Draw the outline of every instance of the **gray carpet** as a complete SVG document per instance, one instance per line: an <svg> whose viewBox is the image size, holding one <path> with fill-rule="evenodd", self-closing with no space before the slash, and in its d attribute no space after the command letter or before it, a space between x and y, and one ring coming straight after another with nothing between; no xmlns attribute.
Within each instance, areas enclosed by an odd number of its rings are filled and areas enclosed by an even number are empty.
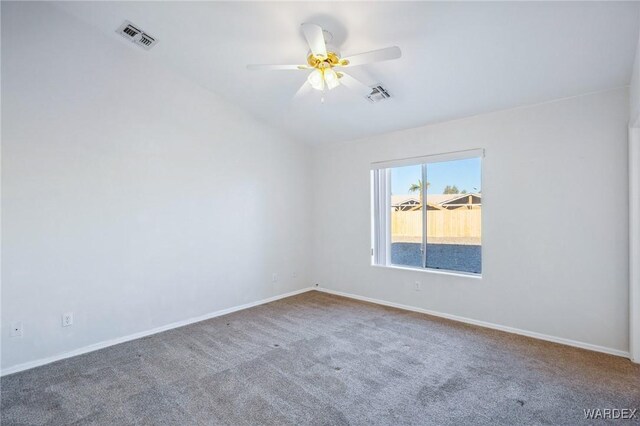
<svg viewBox="0 0 640 426"><path fill-rule="evenodd" d="M1 414L2 426L18 424L177 424L333 424L423 424L454 425L578 424L584 422L583 408L640 408L640 368L628 360L356 301L317 292L312 292L112 347L6 377L1 380Z"/></svg>

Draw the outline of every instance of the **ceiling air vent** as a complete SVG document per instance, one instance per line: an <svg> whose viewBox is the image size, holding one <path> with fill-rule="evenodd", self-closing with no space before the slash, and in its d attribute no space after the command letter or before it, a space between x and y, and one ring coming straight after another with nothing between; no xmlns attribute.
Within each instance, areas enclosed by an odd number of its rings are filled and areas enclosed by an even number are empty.
<svg viewBox="0 0 640 426"><path fill-rule="evenodd" d="M372 91L371 92L367 97L368 100L373 103L376 103L390 98L391 96L388 92L386 88L385 88L381 85L377 85L372 87Z"/></svg>
<svg viewBox="0 0 640 426"><path fill-rule="evenodd" d="M156 38L151 36L140 29L128 21L124 21L124 23L115 31L120 34L125 38L147 50L151 49L158 41Z"/></svg>

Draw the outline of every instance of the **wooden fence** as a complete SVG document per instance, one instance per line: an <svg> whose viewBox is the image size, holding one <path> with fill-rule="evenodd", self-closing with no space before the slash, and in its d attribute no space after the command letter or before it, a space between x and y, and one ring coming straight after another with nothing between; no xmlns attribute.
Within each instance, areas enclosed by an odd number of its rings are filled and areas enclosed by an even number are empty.
<svg viewBox="0 0 640 426"><path fill-rule="evenodd" d="M481 209L468 210L466 209L458 209L454 210L427 210L427 237L441 239L468 239L471 241L481 239ZM418 242L421 240L423 227L422 221L423 219L421 211L398 211L391 214L391 226L392 242L398 242L402 241L411 242Z"/></svg>

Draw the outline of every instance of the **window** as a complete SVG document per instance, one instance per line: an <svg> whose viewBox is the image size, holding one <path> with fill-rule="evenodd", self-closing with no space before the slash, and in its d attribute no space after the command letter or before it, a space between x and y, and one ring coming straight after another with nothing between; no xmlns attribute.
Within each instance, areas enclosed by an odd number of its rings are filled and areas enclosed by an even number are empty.
<svg viewBox="0 0 640 426"><path fill-rule="evenodd" d="M476 274L481 274L481 224L482 202L481 173L482 149L372 164L372 181L373 239L372 262L377 265L439 270Z"/></svg>

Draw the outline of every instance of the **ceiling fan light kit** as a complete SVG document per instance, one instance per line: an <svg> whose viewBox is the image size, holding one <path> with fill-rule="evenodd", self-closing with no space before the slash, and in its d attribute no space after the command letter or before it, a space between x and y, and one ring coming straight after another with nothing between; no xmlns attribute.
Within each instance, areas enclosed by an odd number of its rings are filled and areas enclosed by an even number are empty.
<svg viewBox="0 0 640 426"><path fill-rule="evenodd" d="M359 81L341 70L337 71L333 68L345 68L400 58L402 53L397 46L376 50L355 55L342 59L336 48L331 47L328 51L327 38L332 38L329 33L316 24L303 23L302 30L310 49L307 59L307 65L247 65L248 70L312 70L305 83L318 91L330 90L342 84L348 88L355 91L367 99L372 95L372 88Z"/></svg>
<svg viewBox="0 0 640 426"><path fill-rule="evenodd" d="M308 75L307 81L311 86L313 88L321 91L325 89L325 87L330 90L338 86L339 82L340 74L330 68L317 68Z"/></svg>

